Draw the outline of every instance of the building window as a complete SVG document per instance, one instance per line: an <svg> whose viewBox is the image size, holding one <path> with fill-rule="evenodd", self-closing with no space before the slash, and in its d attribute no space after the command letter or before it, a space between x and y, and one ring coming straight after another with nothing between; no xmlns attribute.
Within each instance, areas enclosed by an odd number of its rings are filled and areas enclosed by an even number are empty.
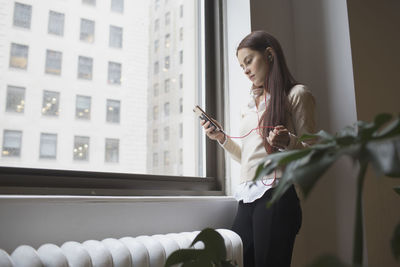
<svg viewBox="0 0 400 267"><path fill-rule="evenodd" d="M183 53L182 49L179 53L179 63L182 64L183 64Z"/></svg>
<svg viewBox="0 0 400 267"><path fill-rule="evenodd" d="M170 57L168 56L166 56L164 62L164 69L167 70L170 68Z"/></svg>
<svg viewBox="0 0 400 267"><path fill-rule="evenodd" d="M75 113L76 118L81 119L89 120L90 119L91 101L91 97L89 96L82 96L78 95L76 98L76 115Z"/></svg>
<svg viewBox="0 0 400 267"><path fill-rule="evenodd" d="M119 63L113 62L109 62L108 65L108 83L111 84L121 84L121 64Z"/></svg>
<svg viewBox="0 0 400 267"><path fill-rule="evenodd" d="M181 90L183 87L183 74L180 74L179 77L179 86Z"/></svg>
<svg viewBox="0 0 400 267"><path fill-rule="evenodd" d="M153 109L153 120L157 120L158 118L158 112L159 114L158 106L154 106Z"/></svg>
<svg viewBox="0 0 400 267"><path fill-rule="evenodd" d="M170 113L170 103L168 102L167 101L164 105L164 113L165 117L168 117Z"/></svg>
<svg viewBox="0 0 400 267"><path fill-rule="evenodd" d="M15 1L14 10L13 25L19 27L30 29L31 21L32 7L33 6L16 2Z"/></svg>
<svg viewBox="0 0 400 267"><path fill-rule="evenodd" d="M156 19L154 22L154 31L158 31L159 29L159 19Z"/></svg>
<svg viewBox="0 0 400 267"><path fill-rule="evenodd" d="M123 29L124 28L111 25L110 26L109 45L111 47L118 48L122 48L123 36Z"/></svg>
<svg viewBox="0 0 400 267"><path fill-rule="evenodd" d="M93 43L94 41L95 22L91 20L83 19L81 19L80 30L80 40L83 41L90 43Z"/></svg>
<svg viewBox="0 0 400 267"><path fill-rule="evenodd" d="M168 126L164 128L164 141L168 141L169 139L169 135L170 131L169 126Z"/></svg>
<svg viewBox="0 0 400 267"><path fill-rule="evenodd" d="M12 86L8 86L7 89L6 112L11 112L24 113L25 95L25 88L21 87Z"/></svg>
<svg viewBox="0 0 400 267"><path fill-rule="evenodd" d="M79 55L78 62L78 78L83 79L91 80L92 79L92 75L93 59L88 57L80 56Z"/></svg>
<svg viewBox="0 0 400 267"><path fill-rule="evenodd" d="M65 18L64 14L53 11L49 11L48 31L49 34L60 35L58 36L63 36L64 32L64 22Z"/></svg>
<svg viewBox="0 0 400 267"><path fill-rule="evenodd" d="M60 75L61 75L62 55L62 53L58 51L48 50L46 52L46 60L45 73L49 74Z"/></svg>
<svg viewBox="0 0 400 267"><path fill-rule="evenodd" d="M153 129L153 144L156 144L158 141L158 129Z"/></svg>
<svg viewBox="0 0 400 267"><path fill-rule="evenodd" d="M158 74L159 70L159 63L157 60L154 64L154 74Z"/></svg>
<svg viewBox="0 0 400 267"><path fill-rule="evenodd" d="M56 159L57 149L57 134L55 134L41 133L40 140L40 150L39 157L43 159L43 158L48 159Z"/></svg>
<svg viewBox="0 0 400 267"><path fill-rule="evenodd" d="M179 113L183 113L183 100L184 99L180 98L179 103Z"/></svg>
<svg viewBox="0 0 400 267"><path fill-rule="evenodd" d="M183 4L181 4L180 7L180 18L183 18L184 11Z"/></svg>
<svg viewBox="0 0 400 267"><path fill-rule="evenodd" d="M89 5L95 6L96 4L96 0L82 0L82 3Z"/></svg>
<svg viewBox="0 0 400 267"><path fill-rule="evenodd" d="M164 151L164 166L169 166L170 162L170 152L168 151Z"/></svg>
<svg viewBox="0 0 400 267"><path fill-rule="evenodd" d="M159 49L159 40L155 40L154 43L154 53L157 53Z"/></svg>
<svg viewBox="0 0 400 267"><path fill-rule="evenodd" d="M170 91L170 79L166 79L164 82L164 92L167 93Z"/></svg>
<svg viewBox="0 0 400 267"><path fill-rule="evenodd" d="M170 23L170 12L167 12L165 15L165 25L169 25Z"/></svg>
<svg viewBox="0 0 400 267"><path fill-rule="evenodd" d="M106 138L105 151L105 162L116 163L120 162L119 161L119 140L117 139L112 139Z"/></svg>
<svg viewBox="0 0 400 267"><path fill-rule="evenodd" d="M158 153L153 153L153 167L157 167L158 165Z"/></svg>
<svg viewBox="0 0 400 267"><path fill-rule="evenodd" d="M120 122L120 114L121 104L119 100L113 100L107 99L107 113L106 120L107 122L118 123Z"/></svg>
<svg viewBox="0 0 400 267"><path fill-rule="evenodd" d="M6 130L4 130L3 135L3 141L2 156L5 157L20 157L21 153L22 133L22 131Z"/></svg>
<svg viewBox="0 0 400 267"><path fill-rule="evenodd" d="M183 162L183 149L181 149L183 148L179 149L179 164L181 164L182 166Z"/></svg>
<svg viewBox="0 0 400 267"><path fill-rule="evenodd" d="M28 59L28 46L14 43L11 44L10 59L9 65L11 68L26 69L27 69Z"/></svg>
<svg viewBox="0 0 400 267"><path fill-rule="evenodd" d="M42 110L42 115L49 116L58 116L59 114L59 105L60 93L58 92L50 91L46 91L46 89L43 93Z"/></svg>
<svg viewBox="0 0 400 267"><path fill-rule="evenodd" d="M85 136L76 136L75 135L74 140L73 159L76 161L88 161L89 159L89 146L90 138Z"/></svg>
<svg viewBox="0 0 400 267"><path fill-rule="evenodd" d="M112 0L111 3L111 10L115 12L122 13L123 13L124 7L124 0Z"/></svg>
<svg viewBox="0 0 400 267"><path fill-rule="evenodd" d="M165 47L168 48L170 47L170 34L166 34L165 37Z"/></svg>
<svg viewBox="0 0 400 267"><path fill-rule="evenodd" d="M179 125L179 137L182 138L183 136L183 125L181 122Z"/></svg>
<svg viewBox="0 0 400 267"><path fill-rule="evenodd" d="M183 41L183 27L180 27L179 34L179 40L182 41Z"/></svg>
<svg viewBox="0 0 400 267"><path fill-rule="evenodd" d="M156 82L153 86L153 92L154 96L158 96L159 94L159 84L157 83Z"/></svg>

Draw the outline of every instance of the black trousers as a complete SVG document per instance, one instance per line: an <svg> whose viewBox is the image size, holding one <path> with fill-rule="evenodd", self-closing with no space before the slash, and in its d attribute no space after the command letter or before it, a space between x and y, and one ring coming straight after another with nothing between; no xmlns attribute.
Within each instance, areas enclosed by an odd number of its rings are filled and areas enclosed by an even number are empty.
<svg viewBox="0 0 400 267"><path fill-rule="evenodd" d="M289 267L291 263L292 254L295 238L300 228L302 220L302 214L298 197L294 187L295 186L291 186L280 199L267 209L266 204L271 198L273 188L266 191L262 197L251 203L247 203L239 202L238 209L232 229L235 232L241 237L243 244L244 267Z"/></svg>

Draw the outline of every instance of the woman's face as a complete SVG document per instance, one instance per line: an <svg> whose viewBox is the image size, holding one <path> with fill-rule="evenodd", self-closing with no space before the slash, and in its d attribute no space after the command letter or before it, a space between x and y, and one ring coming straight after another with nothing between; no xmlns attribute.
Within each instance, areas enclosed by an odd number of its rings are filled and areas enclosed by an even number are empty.
<svg viewBox="0 0 400 267"><path fill-rule="evenodd" d="M268 74L269 69L266 58L261 52L247 48L242 48L238 50L237 56L240 66L244 71L244 73L252 82L254 86L259 87L264 86L265 79Z"/></svg>

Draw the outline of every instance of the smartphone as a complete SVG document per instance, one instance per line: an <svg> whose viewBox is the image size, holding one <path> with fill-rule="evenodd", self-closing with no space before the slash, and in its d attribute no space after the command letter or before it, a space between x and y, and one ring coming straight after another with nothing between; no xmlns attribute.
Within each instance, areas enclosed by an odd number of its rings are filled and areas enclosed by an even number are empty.
<svg viewBox="0 0 400 267"><path fill-rule="evenodd" d="M213 126L215 129L215 131L222 131L216 124L210 116L203 110L197 105L196 105L193 110L194 113L199 116L199 118L206 121L206 122L208 121L210 122L210 126Z"/></svg>

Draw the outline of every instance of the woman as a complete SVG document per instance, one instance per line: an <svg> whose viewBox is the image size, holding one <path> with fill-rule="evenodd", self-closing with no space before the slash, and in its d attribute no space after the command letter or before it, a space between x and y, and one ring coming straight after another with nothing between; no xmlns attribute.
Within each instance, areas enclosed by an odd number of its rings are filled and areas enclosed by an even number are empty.
<svg viewBox="0 0 400 267"><path fill-rule="evenodd" d="M243 242L244 267L256 266L281 267L290 266L294 242L301 225L301 210L298 197L293 186L275 203L267 210L266 205L282 174L279 170L259 180L254 184L252 180L259 162L269 154L290 149L300 149L308 145L299 141L298 137L305 133L313 133L315 125L314 120L315 101L310 91L303 85L296 82L288 68L280 44L273 36L263 31L254 31L244 38L240 43L237 49L236 56L246 76L252 81L251 100L242 110L241 114L240 135L244 137L240 145L220 131L214 131L209 122L200 121L208 137L213 140L217 140L226 151L237 161L241 164L241 182L236 191L235 196L239 202L237 214L233 224L232 230L239 234ZM247 135L254 127L256 130Z"/></svg>

